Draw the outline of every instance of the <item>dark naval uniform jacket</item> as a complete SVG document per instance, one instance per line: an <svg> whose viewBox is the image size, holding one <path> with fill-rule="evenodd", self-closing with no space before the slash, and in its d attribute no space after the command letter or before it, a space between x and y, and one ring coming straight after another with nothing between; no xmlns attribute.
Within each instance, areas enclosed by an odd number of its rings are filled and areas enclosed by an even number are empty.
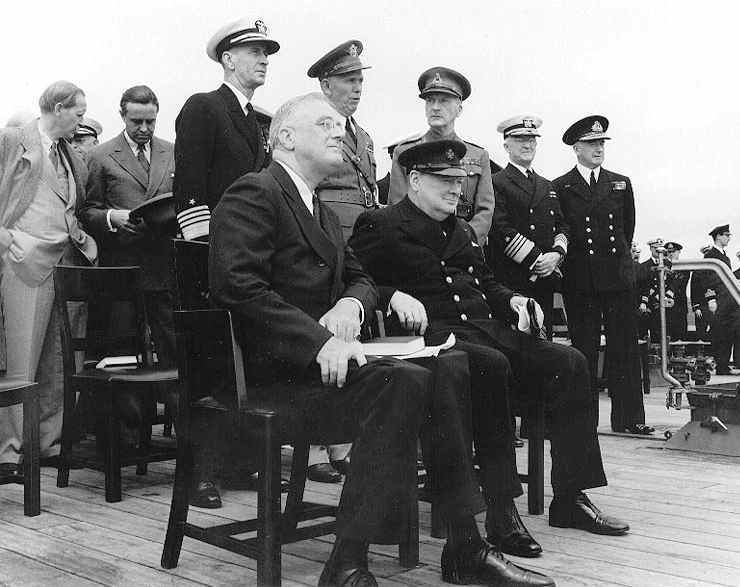
<svg viewBox="0 0 740 587"><path fill-rule="evenodd" d="M497 279L511 288L529 291L535 283L530 279L534 274L531 268L541 253L557 252L565 256L568 250L569 227L563 215L557 194L550 181L533 172L531 180L510 164L492 177L495 201L492 230L489 236L490 253L487 257ZM545 279L552 290L558 285L559 276L554 273ZM538 286L542 278L537 278Z"/></svg>
<svg viewBox="0 0 740 587"><path fill-rule="evenodd" d="M635 269L630 253L635 226L635 207L632 186L629 177L601 168L594 195L576 167L553 182L564 218L570 229L568 254L562 267L563 275L563 290L582 293L626 291L632 289L635 283Z"/></svg>
<svg viewBox="0 0 740 587"><path fill-rule="evenodd" d="M365 210L377 207L378 201L376 178L376 165L373 142L369 134L352 119L356 137L355 139L347 131L343 143L343 153L344 163L337 172L327 177L319 183L315 190L318 197L332 209L339 219L346 241L351 234L356 218Z"/></svg>
<svg viewBox="0 0 740 587"><path fill-rule="evenodd" d="M491 226L494 207L494 197L491 176L491 161L486 149L464 140L454 134L448 139L462 141L468 150L461 162L468 174L463 183L462 192L457 210L457 216L468 222L473 229L479 244L485 245ZM423 134L413 136L400 142L394 150L388 199L389 204L400 202L408 193L408 179L407 174L398 161L399 155L409 148L421 142L439 140L438 136L429 131Z"/></svg>
<svg viewBox="0 0 740 587"><path fill-rule="evenodd" d="M174 152L175 160L175 175L173 189L179 223L185 238L190 238L189 234L193 228L200 235L208 233L208 223L211 212L228 186L245 173L262 169L270 161L268 144L269 115L256 109L254 117L248 117L231 89L223 83L220 88L212 92L195 94L186 101L175 122L176 136Z"/></svg>

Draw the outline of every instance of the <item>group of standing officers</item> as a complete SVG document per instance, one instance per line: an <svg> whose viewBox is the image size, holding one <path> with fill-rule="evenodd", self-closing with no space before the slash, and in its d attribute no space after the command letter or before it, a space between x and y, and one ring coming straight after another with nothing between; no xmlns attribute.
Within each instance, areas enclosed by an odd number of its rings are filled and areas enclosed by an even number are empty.
<svg viewBox="0 0 740 587"><path fill-rule="evenodd" d="M174 361L168 240L141 220L174 198L178 230L185 239L209 240L212 301L231 310L250 361L250 377L265 389L278 380L347 386L343 400L315 393L293 398L319 432L333 425L352 431L355 443L312 446L308 477L332 483L347 477L338 520L338 538L321 580L322 585L375 585L367 566L367 542L392 540L398 506L409 498L403 464L413 463L423 397L431 392L431 431L421 432L433 489L448 523L449 540L442 557L443 579L455 583L552 585L551 579L511 564L500 553L537 557L543 550L522 523L512 499L522 493L516 474L510 399L544 387L552 412L553 499L549 524L603 534L625 534L629 525L602 513L582 491L607 484L597 437L598 403L595 380L603 324L609 357L608 384L613 431L647 434L639 372L637 315L634 295L640 275L630 253L636 221L631 179L603 168L609 120L597 114L573 122L561 139L574 151L576 166L551 182L533 169L542 119L518 114L497 125L510 161L503 170L490 160L487 149L459 138L454 125L473 89L464 74L446 67L431 67L417 78L429 128L389 147L393 165L388 178L378 183L373 140L355 119L363 90L362 42L351 39L328 52L307 69L321 91L286 102L273 117L252 104L255 91L265 83L269 57L281 49L262 21L239 20L222 27L207 43L206 54L223 69L224 83L216 90L190 96L177 117L175 145L153 135L160 103L147 85L126 89L119 104L124 131L98 146L99 123L83 117L86 106L82 90L65 81L48 88L41 102L42 117L0 137L6 170L0 186L11 185L27 144L40 153L32 175L1 207L2 301L9 350L8 369L33 380L52 329L52 266L76 252L79 262L143 266L148 311L160 362ZM197 478L189 499L194 506L217 508L222 504L215 478L238 483L253 470L236 431L204 424L194 444ZM387 310L390 327L425 335L429 343L455 333L458 351L418 365L387 359L367 365L354 340L375 306ZM469 418L487 506L485 543L476 528L470 461L459 429ZM563 291L573 349L510 328L530 331L539 314L551 339L555 291ZM20 453L19 413L2 411L0 463L16 466ZM35 217L57 213L35 205L43 200L59 207L54 248L40 244L49 235L35 234L50 224ZM53 457L61 405L55 400L49 414L45 454ZM454 391L470 387L473 413L449 415ZM24 331L15 319L30 290L44 309L25 308ZM85 168L64 138L87 160ZM405 403L399 394L418 394Z"/></svg>

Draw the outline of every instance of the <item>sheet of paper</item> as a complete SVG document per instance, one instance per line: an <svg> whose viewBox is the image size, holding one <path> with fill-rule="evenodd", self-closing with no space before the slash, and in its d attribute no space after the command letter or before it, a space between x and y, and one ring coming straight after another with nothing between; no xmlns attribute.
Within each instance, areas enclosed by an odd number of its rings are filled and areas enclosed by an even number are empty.
<svg viewBox="0 0 740 587"><path fill-rule="evenodd" d="M405 359L428 357L436 357L442 351L451 348L455 345L456 341L454 334L451 332L446 341L440 345L434 346L427 346L423 349L414 353L407 355L399 355L394 358Z"/></svg>

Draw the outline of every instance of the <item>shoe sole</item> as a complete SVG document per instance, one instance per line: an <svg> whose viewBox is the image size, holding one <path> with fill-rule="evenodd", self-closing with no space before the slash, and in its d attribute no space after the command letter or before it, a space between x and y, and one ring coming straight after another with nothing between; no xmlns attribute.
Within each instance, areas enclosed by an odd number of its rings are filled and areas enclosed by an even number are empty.
<svg viewBox="0 0 740 587"><path fill-rule="evenodd" d="M629 527L623 530L600 530L590 527L583 527L567 522L562 522L550 520L548 526L562 528L571 528L586 531L594 534L616 536L623 535L629 532Z"/></svg>

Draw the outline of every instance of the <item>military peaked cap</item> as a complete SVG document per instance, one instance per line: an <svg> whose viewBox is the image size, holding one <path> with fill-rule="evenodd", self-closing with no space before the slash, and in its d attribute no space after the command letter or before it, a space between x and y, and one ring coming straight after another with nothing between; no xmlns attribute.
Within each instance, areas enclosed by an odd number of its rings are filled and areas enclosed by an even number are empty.
<svg viewBox="0 0 740 587"><path fill-rule="evenodd" d="M566 145L573 145L579 141L590 141L611 138L605 134L610 124L606 117L599 115L590 115L572 124L564 133L562 139Z"/></svg>
<svg viewBox="0 0 740 587"><path fill-rule="evenodd" d="M468 149L463 142L455 140L439 140L420 143L409 148L399 156L399 162L408 172L415 170L424 173L455 177L466 177L467 173L461 161Z"/></svg>
<svg viewBox="0 0 740 587"><path fill-rule="evenodd" d="M213 60L219 62L223 53L234 47L250 43L264 43L268 54L276 53L280 48L279 43L268 36L268 29L262 20L250 20L243 17L220 28L207 43L206 50L207 55Z"/></svg>
<svg viewBox="0 0 740 587"><path fill-rule="evenodd" d="M424 99L428 95L434 93L441 93L455 96L463 101L469 97L471 93L471 85L468 79L460 73L454 70L445 67L437 66L429 69L422 73L418 79L419 97Z"/></svg>
<svg viewBox="0 0 740 587"><path fill-rule="evenodd" d="M307 72L308 77L322 79L355 71L368 69L372 66L364 66L359 57L363 50L363 44L358 40L350 40L341 44L330 51L323 56L310 67Z"/></svg>

